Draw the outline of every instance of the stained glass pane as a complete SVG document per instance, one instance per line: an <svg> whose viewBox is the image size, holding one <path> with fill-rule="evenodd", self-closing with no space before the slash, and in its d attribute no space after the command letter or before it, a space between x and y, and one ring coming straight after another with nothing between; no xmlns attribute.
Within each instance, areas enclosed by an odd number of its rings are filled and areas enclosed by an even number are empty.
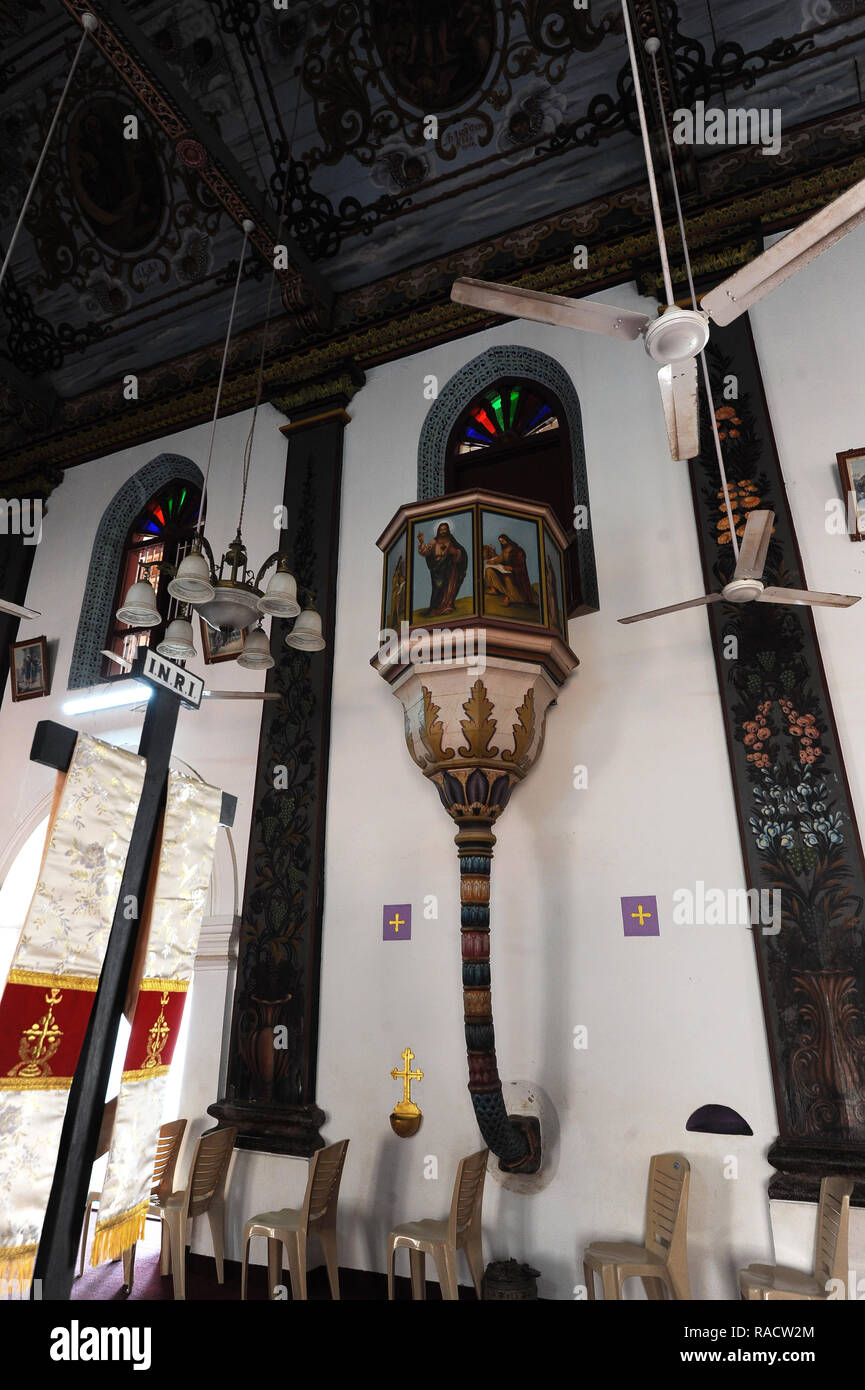
<svg viewBox="0 0 865 1390"><path fill-rule="evenodd" d="M535 435L558 427L558 420L552 408L526 385L514 384L504 388L492 387L475 401L466 414L459 436L458 449L460 453L488 447L517 438Z"/></svg>
<svg viewBox="0 0 865 1390"><path fill-rule="evenodd" d="M149 503L140 516L134 528L133 536L143 539L150 537L161 537L167 527L182 528L194 525L198 517L198 499L187 487L179 483L173 483Z"/></svg>

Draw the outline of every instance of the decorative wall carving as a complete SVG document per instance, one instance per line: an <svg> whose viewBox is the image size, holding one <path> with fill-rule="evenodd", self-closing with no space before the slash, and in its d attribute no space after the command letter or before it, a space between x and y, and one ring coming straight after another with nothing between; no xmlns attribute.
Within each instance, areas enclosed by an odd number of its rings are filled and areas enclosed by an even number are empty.
<svg viewBox="0 0 865 1390"><path fill-rule="evenodd" d="M768 1158L793 1180L775 1178L770 1191L776 1195L806 1195L799 1178L807 1172L847 1171L865 1177L865 864L811 611L803 607L719 604L708 609L749 887L779 890L782 916L778 932L754 928L781 1133ZM745 319L715 333L708 353L715 400L722 402L722 382L733 372L738 382L738 399L717 406L737 533L741 535L748 511L760 506L777 514L765 572L768 583L807 588L765 402L749 325ZM692 483L707 590L720 588L731 576L734 558L713 447L709 441L692 466ZM732 636L738 644L736 660L724 660L723 643ZM704 417L702 439L712 441L708 418Z"/></svg>

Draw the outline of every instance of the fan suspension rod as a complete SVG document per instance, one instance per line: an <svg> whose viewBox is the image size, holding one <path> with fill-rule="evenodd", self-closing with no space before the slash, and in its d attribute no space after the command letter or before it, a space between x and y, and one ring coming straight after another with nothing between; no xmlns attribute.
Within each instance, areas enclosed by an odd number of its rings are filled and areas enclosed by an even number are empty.
<svg viewBox="0 0 865 1390"><path fill-rule="evenodd" d="M650 40L646 46L652 61L657 104L662 126L688 283L693 309L698 307L672 149L662 94L657 57L660 42ZM733 548L734 560L738 560L739 548L718 428L706 355L704 350L699 353L718 465L730 528L731 543Z"/></svg>
<svg viewBox="0 0 865 1390"><path fill-rule="evenodd" d="M643 144L664 282L668 308L674 304L674 297L657 187L655 177L637 62L627 0L622 0L622 9L630 59L637 108Z"/></svg>

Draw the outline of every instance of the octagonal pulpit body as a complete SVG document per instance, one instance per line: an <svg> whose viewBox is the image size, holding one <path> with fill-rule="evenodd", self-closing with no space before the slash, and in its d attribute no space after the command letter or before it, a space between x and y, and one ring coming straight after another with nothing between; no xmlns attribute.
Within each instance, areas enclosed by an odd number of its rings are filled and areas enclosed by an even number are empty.
<svg viewBox="0 0 865 1390"><path fill-rule="evenodd" d="M476 489L401 507L377 543L385 555L379 650L371 662L403 704L407 748L416 764L436 786L443 804L456 825L461 877L461 921L465 1020L470 1092L483 1137L507 1171L536 1172L541 1163L541 1140L536 1120L506 1115L494 1049L489 965L489 884L494 824L506 806L515 785L527 775L542 750L547 709L578 660L567 644L563 557L567 542L554 513L545 505Z"/></svg>
<svg viewBox="0 0 865 1390"><path fill-rule="evenodd" d="M385 554L380 648L372 663L404 704L406 743L415 762L438 787L443 803L456 821L487 812L495 820L506 804L514 783L526 775L541 750L546 709L578 660L567 644L563 557L567 541L556 518L548 506L485 491L473 490L401 507L377 543Z"/></svg>

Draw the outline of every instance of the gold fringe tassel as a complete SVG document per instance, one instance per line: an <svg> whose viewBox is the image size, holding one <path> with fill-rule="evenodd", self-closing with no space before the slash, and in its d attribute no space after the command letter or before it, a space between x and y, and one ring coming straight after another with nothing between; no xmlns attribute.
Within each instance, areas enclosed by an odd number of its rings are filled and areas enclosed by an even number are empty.
<svg viewBox="0 0 865 1390"><path fill-rule="evenodd" d="M133 1246L144 1234L147 1209L149 1204L149 1199L140 1203L134 1208L108 1220L105 1224L98 1223L94 1237L91 1264L97 1266L105 1261L120 1258L125 1250Z"/></svg>
<svg viewBox="0 0 865 1390"><path fill-rule="evenodd" d="M37 1249L37 1242L16 1247L0 1247L0 1298L8 1285L18 1285L24 1294L29 1290Z"/></svg>

